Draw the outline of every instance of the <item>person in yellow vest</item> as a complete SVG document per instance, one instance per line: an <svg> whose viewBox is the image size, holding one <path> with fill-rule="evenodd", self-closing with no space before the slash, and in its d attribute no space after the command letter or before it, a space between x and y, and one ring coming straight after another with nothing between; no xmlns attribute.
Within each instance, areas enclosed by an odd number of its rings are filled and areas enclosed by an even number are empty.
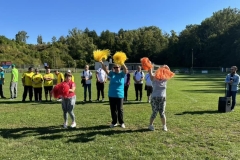
<svg viewBox="0 0 240 160"><path fill-rule="evenodd" d="M42 100L42 88L43 76L40 74L38 69L35 69L35 73L32 77L32 85L34 90L34 94L35 102L41 102Z"/></svg>
<svg viewBox="0 0 240 160"><path fill-rule="evenodd" d="M74 82L74 76L72 74L72 77L71 81ZM71 72L71 70L68 70L67 73L73 74Z"/></svg>
<svg viewBox="0 0 240 160"><path fill-rule="evenodd" d="M53 83L54 75L51 73L49 72L51 71L50 68L47 68L46 70L46 74L43 76L44 82L45 99L47 102L48 100L48 93L49 95L50 101L53 101L51 100L52 96L50 92L52 91L53 87Z"/></svg>
<svg viewBox="0 0 240 160"><path fill-rule="evenodd" d="M33 93L32 81L32 77L34 73L33 72L33 68L31 67L29 67L27 72L25 72L22 76L22 82L24 89L23 95L22 98L22 102L25 102L27 95L28 92L29 94L29 100L32 101Z"/></svg>
<svg viewBox="0 0 240 160"><path fill-rule="evenodd" d="M57 77L57 84L59 84L64 81L64 75L60 72L57 70L56 69L55 74ZM62 101L62 99L60 98L56 101Z"/></svg>

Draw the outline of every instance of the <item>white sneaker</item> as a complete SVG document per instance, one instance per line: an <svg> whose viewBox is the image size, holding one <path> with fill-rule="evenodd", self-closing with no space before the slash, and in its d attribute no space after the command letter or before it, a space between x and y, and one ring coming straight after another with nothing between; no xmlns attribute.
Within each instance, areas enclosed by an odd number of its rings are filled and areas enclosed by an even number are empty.
<svg viewBox="0 0 240 160"><path fill-rule="evenodd" d="M153 125L149 125L148 128L149 130L154 131L155 130Z"/></svg>
<svg viewBox="0 0 240 160"><path fill-rule="evenodd" d="M63 126L63 128L67 128L68 127L66 123L64 123Z"/></svg>
<svg viewBox="0 0 240 160"><path fill-rule="evenodd" d="M165 124L163 127L163 131L167 131L168 130Z"/></svg>
<svg viewBox="0 0 240 160"><path fill-rule="evenodd" d="M121 126L122 128L126 128L124 123L122 123Z"/></svg>
<svg viewBox="0 0 240 160"><path fill-rule="evenodd" d="M71 128L75 128L76 126L76 122L74 122L71 124Z"/></svg>
<svg viewBox="0 0 240 160"><path fill-rule="evenodd" d="M112 124L111 123L110 128L113 128L117 126L119 124Z"/></svg>
<svg viewBox="0 0 240 160"><path fill-rule="evenodd" d="M63 100L61 99L56 100L59 102L60 102Z"/></svg>

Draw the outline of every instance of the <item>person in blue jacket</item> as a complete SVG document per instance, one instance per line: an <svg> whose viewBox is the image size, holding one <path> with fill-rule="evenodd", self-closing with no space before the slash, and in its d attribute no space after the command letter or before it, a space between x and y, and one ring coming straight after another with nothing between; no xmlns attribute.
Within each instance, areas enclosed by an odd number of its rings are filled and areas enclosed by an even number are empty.
<svg viewBox="0 0 240 160"><path fill-rule="evenodd" d="M239 80L239 76L236 72L237 70L237 66L232 66L231 69L231 73L229 73L226 77L225 81L227 85L227 97L232 97L232 104L231 109L233 112L236 102L236 96L238 89Z"/></svg>

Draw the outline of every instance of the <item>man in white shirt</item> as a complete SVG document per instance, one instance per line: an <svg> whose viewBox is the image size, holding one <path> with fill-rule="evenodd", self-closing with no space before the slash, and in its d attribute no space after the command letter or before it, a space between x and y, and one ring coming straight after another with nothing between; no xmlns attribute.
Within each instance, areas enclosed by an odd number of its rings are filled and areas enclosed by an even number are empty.
<svg viewBox="0 0 240 160"><path fill-rule="evenodd" d="M87 65L86 64L85 69L81 74L82 82L81 80L82 85L84 88L84 98L83 102L86 102L87 95L87 91L88 89L89 97L89 102L92 102L91 97L91 84L92 74L90 70L89 71L89 66Z"/></svg>
<svg viewBox="0 0 240 160"><path fill-rule="evenodd" d="M146 84L145 85L145 89L147 92L147 98L148 98L147 102L150 103L151 101L150 102L151 96L152 90L153 90L151 78L149 73L147 73L145 77Z"/></svg>
<svg viewBox="0 0 240 160"><path fill-rule="evenodd" d="M141 66L138 66L137 70L133 73L133 77L135 90L136 97L135 101L142 101L142 89L144 77L145 76L143 71L141 70ZM139 100L138 97L138 91L140 95L139 96Z"/></svg>
<svg viewBox="0 0 240 160"><path fill-rule="evenodd" d="M96 79L97 95L97 101L99 101L100 97L100 92L102 96L102 103L104 100L104 84L107 80L107 75L105 71L101 68L99 68L96 72Z"/></svg>

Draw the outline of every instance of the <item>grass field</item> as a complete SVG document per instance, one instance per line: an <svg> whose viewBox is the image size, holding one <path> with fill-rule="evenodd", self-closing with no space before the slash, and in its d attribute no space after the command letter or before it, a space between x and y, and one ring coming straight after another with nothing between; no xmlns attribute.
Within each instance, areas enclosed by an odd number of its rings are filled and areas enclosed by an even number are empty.
<svg viewBox="0 0 240 160"><path fill-rule="evenodd" d="M218 97L224 95L224 82L225 75L177 75L168 82L166 111L168 132L162 132L159 114L155 122L155 131L150 131L147 129L151 112L151 106L147 102L146 92L144 91L142 104L134 101L135 97L133 82L129 89L129 103L124 104L124 117L126 128L122 129L121 127L109 128L111 119L108 102L99 103L95 102L82 104L83 96L83 89L80 84L80 79L77 83L77 104L74 110L76 117L77 129L62 129L63 122L61 106L57 101L47 103L45 102L39 103L21 102L23 88L19 82L19 95L17 99L13 101L0 99L0 146L1 150L0 159L26 160L31 159L36 160L59 159L98 159L102 160L107 159L141 159L190 159L203 159L207 160L216 159L240 159L240 111L239 107L240 101L240 96L237 96L237 105L234 112L222 113L218 113ZM96 93L95 80L93 80L92 91L92 99L96 100ZM5 82L4 89L5 96L10 97L9 92L9 83ZM105 94L107 98L108 87L105 87ZM80 75L75 74L75 82ZM9 75L6 75L6 81L9 81Z"/></svg>

